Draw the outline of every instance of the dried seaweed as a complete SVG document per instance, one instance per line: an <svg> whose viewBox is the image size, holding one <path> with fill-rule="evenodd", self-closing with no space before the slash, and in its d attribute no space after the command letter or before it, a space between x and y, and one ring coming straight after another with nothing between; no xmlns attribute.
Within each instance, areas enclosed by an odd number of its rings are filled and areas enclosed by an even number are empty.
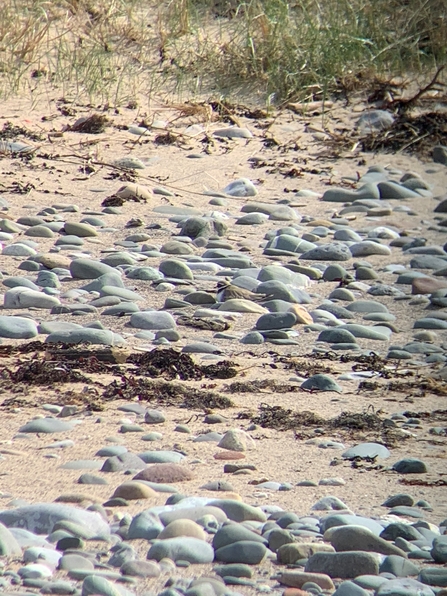
<svg viewBox="0 0 447 596"><path fill-rule="evenodd" d="M337 428L355 430L380 430L383 426L383 421L377 413L371 412L364 412L360 413L348 412L344 411L338 416L329 421L329 425L333 428Z"/></svg>
<svg viewBox="0 0 447 596"><path fill-rule="evenodd" d="M157 349L141 354L133 354L128 358L128 362L135 364L138 368L137 374L153 377L163 377L171 380L175 379L184 380L200 380L204 378L217 379L215 378L226 379L231 378L237 375L236 365L230 361L223 361L216 364L205 366L196 364L190 356L172 348L167 349Z"/></svg>
<svg viewBox="0 0 447 596"><path fill-rule="evenodd" d="M58 383L79 382L91 382L89 378L77 371L69 368L60 363L41 361L43 360L32 360L21 365L15 370L11 370L7 367L0 368L0 378L11 381L15 385L19 383L24 383L28 385L37 385L50 386Z"/></svg>
<svg viewBox="0 0 447 596"><path fill-rule="evenodd" d="M147 199L143 196L139 195L137 191L134 193L123 193L123 195L119 194L114 194L105 198L101 204L104 207L111 207L115 206L119 207L124 205L128 201L136 202L138 203L142 202L147 203Z"/></svg>
<svg viewBox="0 0 447 596"><path fill-rule="evenodd" d="M278 362L284 365L286 370L292 370L301 376L306 377L312 376L316 374L330 374L335 372L331 367L319 363L315 363L314 360L313 355L308 355L300 357L295 357L278 355L275 359L275 362Z"/></svg>
<svg viewBox="0 0 447 596"><path fill-rule="evenodd" d="M387 390L390 391L400 392L416 394L423 397L428 393L431 393L437 395L447 395L447 383L444 381L438 381L430 377L422 377L418 376L415 380L411 382L393 381L387 384Z"/></svg>
<svg viewBox="0 0 447 596"><path fill-rule="evenodd" d="M285 430L296 429L302 427L315 426L322 427L328 430L335 429L362 431L380 431L385 430L384 421L377 413L371 412L353 413L355 412L343 412L337 417L330 419L324 419L319 414L308 411L297 412L290 409L286 409L281 406L273 406L264 403L259 405L259 413L255 416L251 416L251 421L255 424L259 425L264 428L271 428L279 430Z"/></svg>
<svg viewBox="0 0 447 596"><path fill-rule="evenodd" d="M95 134L99 134L104 132L105 128L109 121L105 115L101 114L93 114L86 118L81 118L76 122L72 125L68 127L69 131L82 133Z"/></svg>
<svg viewBox="0 0 447 596"><path fill-rule="evenodd" d="M417 418L427 420L447 420L447 410L442 410L438 409L433 411L427 411L417 412L407 411L403 412L403 415L408 418Z"/></svg>
<svg viewBox="0 0 447 596"><path fill-rule="evenodd" d="M405 485L416 486L425 486L429 487L440 486L447 486L447 480L442 478L435 479L431 480L432 479L410 478L401 478L398 482Z"/></svg>
<svg viewBox="0 0 447 596"><path fill-rule="evenodd" d="M127 199L125 199L116 195L112 195L108 197L107 197L102 201L101 206L106 207L119 207L123 206Z"/></svg>
<svg viewBox="0 0 447 596"><path fill-rule="evenodd" d="M157 145L170 145L175 144L179 142L179 135L173 133L169 131L168 132L160 134L156 136L153 142Z"/></svg>
<svg viewBox="0 0 447 596"><path fill-rule="evenodd" d="M277 393L287 393L300 391L300 387L296 385L279 383L279 382L273 379L261 379L263 380L241 381L234 382L224 388L226 392L235 393L255 393L266 390Z"/></svg>
<svg viewBox="0 0 447 596"><path fill-rule="evenodd" d="M150 402L189 409L201 409L205 411L212 409L226 409L234 406L233 402L229 399L214 392L196 389L192 387L170 382L154 381L147 379L137 378L132 376L128 377L123 376L120 382L115 380L106 387L102 395L103 400L112 400L119 399L134 400Z"/></svg>
<svg viewBox="0 0 447 596"><path fill-rule="evenodd" d="M404 113L397 118L390 129L369 134L360 140L361 147L363 151L383 152L393 153L403 151L410 153L416 153L428 156L434 146L439 144L443 145L447 144L447 113L443 112L430 112L419 115L412 115Z"/></svg>
<svg viewBox="0 0 447 596"><path fill-rule="evenodd" d="M208 330L216 332L220 332L225 331L229 329L231 325L228 321L220 321L204 319L193 317L181 316L177 318L177 325L181 325L204 330Z"/></svg>
<svg viewBox="0 0 447 596"><path fill-rule="evenodd" d="M33 132L24 127L15 125L9 121L8 121L3 124L3 128L0 131L0 140L13 140L22 137L34 141L42 141L44 137L41 134Z"/></svg>
<svg viewBox="0 0 447 596"><path fill-rule="evenodd" d="M259 414L251 418L252 423L256 424L264 428L269 428L279 430L289 430L304 426L320 426L326 423L325 419L310 411L294 412L290 409L286 409L281 406L271 406L262 402L259 407Z"/></svg>
<svg viewBox="0 0 447 596"><path fill-rule="evenodd" d="M8 357L17 354L28 354L28 353L44 351L48 348L48 344L44 344L43 342L39 341L32 341L34 342L29 342L18 345L0 345L0 357Z"/></svg>

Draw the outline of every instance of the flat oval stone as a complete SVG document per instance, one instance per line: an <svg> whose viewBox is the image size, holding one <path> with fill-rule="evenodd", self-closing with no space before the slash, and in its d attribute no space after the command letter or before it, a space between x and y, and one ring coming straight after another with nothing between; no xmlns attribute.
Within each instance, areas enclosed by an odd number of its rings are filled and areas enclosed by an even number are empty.
<svg viewBox="0 0 447 596"><path fill-rule="evenodd" d="M239 563L251 565L256 565L261 563L267 554L267 550L263 543L245 540L226 545L216 550L215 555L216 560L228 563Z"/></svg>
<svg viewBox="0 0 447 596"><path fill-rule="evenodd" d="M287 313L270 313L262 315L257 321L255 326L257 330L261 331L265 330L278 329L287 329L291 327L296 324L296 318L293 312Z"/></svg>
<svg viewBox="0 0 447 596"><path fill-rule="evenodd" d="M43 418L31 421L19 428L19 432L24 433L46 433L65 432L73 430L75 428L75 424L67 422L54 418Z"/></svg>
<svg viewBox="0 0 447 596"><path fill-rule="evenodd" d="M0 511L0 522L9 527L17 527L25 529L36 534L47 534L52 531L54 525L59 521L64 520L72 522L88 530L95 535L107 535L111 533L107 522L98 513L90 511L83 510L76 507L57 503L37 503L5 511Z"/></svg>
<svg viewBox="0 0 447 596"><path fill-rule="evenodd" d="M397 199L420 198L419 194L395 182L390 181L386 180L386 181L379 182L377 186L379 190L381 199Z"/></svg>
<svg viewBox="0 0 447 596"><path fill-rule="evenodd" d="M306 252L301 255L301 258L305 260L330 261L346 261L353 257L348 247L344 244L327 244L325 245L319 246Z"/></svg>
<svg viewBox="0 0 447 596"><path fill-rule="evenodd" d="M72 235L80 237L93 237L98 235L98 233L92 225L86 223L65 222L64 230L68 235Z"/></svg>
<svg viewBox="0 0 447 596"><path fill-rule="evenodd" d="M1 254L5 256L27 257L36 255L37 251L33 248L29 246L24 243L14 243L4 247Z"/></svg>
<svg viewBox="0 0 447 596"><path fill-rule="evenodd" d="M375 596L434 596L434 592L429 587L418 581L411 578L399 578L397 579L392 579L387 582L385 582L375 591Z"/></svg>
<svg viewBox="0 0 447 596"><path fill-rule="evenodd" d="M7 291L4 296L4 307L12 309L32 308L45 309L51 309L55 306L61 305L59 299L41 292L21 287L14 287Z"/></svg>
<svg viewBox="0 0 447 596"><path fill-rule="evenodd" d="M39 287L33 282L29 279L25 277L19 276L10 276L2 280L2 284L6 287L10 288L17 287L26 287L35 291L39 291Z"/></svg>
<svg viewBox="0 0 447 596"><path fill-rule="evenodd" d="M68 331L64 331L54 332L48 335L44 343L59 343L59 342L72 344L83 343L88 342L86 343L97 345L109 345L107 346L121 345L125 343L123 338L119 335L107 330L85 328Z"/></svg>
<svg viewBox="0 0 447 596"><path fill-rule="evenodd" d="M361 241L363 242L356 243L350 246L349 249L353 257L365 256L376 255L383 255L387 256L391 255L391 251L389 247L384 245L377 242L369 241Z"/></svg>
<svg viewBox="0 0 447 596"><path fill-rule="evenodd" d="M422 461L416 458L405 458L400 460L393 465L393 470L399 473L404 474L417 474L424 473L428 472L426 464Z"/></svg>
<svg viewBox="0 0 447 596"><path fill-rule="evenodd" d="M81 596L123 596L122 591L110 581L104 577L92 574L85 576L82 586Z"/></svg>
<svg viewBox="0 0 447 596"><path fill-rule="evenodd" d="M143 311L132 314L130 321L132 327L140 329L152 330L175 329L176 325L175 321L171 314L166 312L154 311Z"/></svg>
<svg viewBox="0 0 447 596"><path fill-rule="evenodd" d="M327 574L329 577L347 579L354 578L360 575L377 575L379 571L379 558L377 554L373 553L358 551L347 551L349 552L329 553L316 553L309 558L305 567L305 571L310 572Z"/></svg>
<svg viewBox="0 0 447 596"><path fill-rule="evenodd" d="M219 508L223 510L229 519L238 522L246 521L249 520L265 522L266 520L266 515L260 508L251 506L242 502L229 499L223 499L209 502L210 506Z"/></svg>
<svg viewBox="0 0 447 596"><path fill-rule="evenodd" d="M179 260L173 259L168 259L161 262L159 268L160 273L162 273L165 277L170 278L188 280L192 280L194 276L191 270L186 263Z"/></svg>
<svg viewBox="0 0 447 596"><path fill-rule="evenodd" d="M347 310L353 312L364 313L368 313L379 312L388 313L388 310L386 306L378 302L370 300L358 300L346 306Z"/></svg>
<svg viewBox="0 0 447 596"><path fill-rule="evenodd" d="M117 273L112 267L98 261L82 258L73 260L70 264L70 273L74 279L96 279L107 273L116 275Z"/></svg>
<svg viewBox="0 0 447 596"><path fill-rule="evenodd" d="M349 323L344 325L340 329L349 331L352 335L358 338L363 338L371 340L387 341L389 340L389 336L388 332L385 332L383 327L372 327Z"/></svg>
<svg viewBox="0 0 447 596"><path fill-rule="evenodd" d="M148 464L176 463L178 463L184 459L186 459L184 455L178 452L174 451L146 451L138 454L143 461Z"/></svg>
<svg viewBox="0 0 447 596"><path fill-rule="evenodd" d="M432 586L441 587L447 587L447 570L444 568L429 567L422 569L419 575L418 580L424 584Z"/></svg>
<svg viewBox="0 0 447 596"><path fill-rule="evenodd" d="M8 316L0 316L0 337L11 339L29 339L35 337L38 333L37 325L33 320L22 317Z"/></svg>
<svg viewBox="0 0 447 596"><path fill-rule="evenodd" d="M360 551L380 553L386 555L395 555L404 556L404 552L396 546L384 539L376 535L366 528L358 526L351 526L347 525L332 528L326 531L324 537L330 542L337 552L341 552L355 550Z"/></svg>
<svg viewBox="0 0 447 596"><path fill-rule="evenodd" d="M345 459L351 460L357 458L378 458L385 459L390 456L390 451L384 446L380 444L374 443L361 443L345 451L341 456Z"/></svg>
<svg viewBox="0 0 447 596"><path fill-rule="evenodd" d="M214 551L211 545L204 541L196 538L188 537L177 537L158 541L153 544L149 550L147 556L149 560L153 559L159 561L164 558L168 558L174 561L181 560L196 564L200 564L211 563L214 559Z"/></svg>
<svg viewBox="0 0 447 596"><path fill-rule="evenodd" d="M383 526L374 520L366 517L348 514L333 514L323 518L320 522L320 528L324 533L328 529L336 526L355 525L365 527L375 534L387 539L382 533L384 529Z"/></svg>
<svg viewBox="0 0 447 596"><path fill-rule="evenodd" d="M306 389L313 391L334 391L342 394L343 389L332 379L326 375L322 374L318 374L310 377L305 381L301 384L301 388Z"/></svg>
<svg viewBox="0 0 447 596"><path fill-rule="evenodd" d="M36 225L29 228L25 232L25 236L34 237L52 238L55 234L54 233L48 226L44 225Z"/></svg>
<svg viewBox="0 0 447 596"><path fill-rule="evenodd" d="M349 331L345 329L335 328L322 331L318 336L317 341L321 341L329 343L356 343L356 339L354 335Z"/></svg>
<svg viewBox="0 0 447 596"><path fill-rule="evenodd" d="M247 128L243 128L235 126L217 130L213 132L213 135L217 137L230 138L252 138L252 134Z"/></svg>

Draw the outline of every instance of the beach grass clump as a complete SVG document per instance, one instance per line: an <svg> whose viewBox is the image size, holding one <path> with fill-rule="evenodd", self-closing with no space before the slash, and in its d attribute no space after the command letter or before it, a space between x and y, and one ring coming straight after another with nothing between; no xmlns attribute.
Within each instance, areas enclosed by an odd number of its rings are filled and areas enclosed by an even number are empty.
<svg viewBox="0 0 447 596"><path fill-rule="evenodd" d="M162 2L150 0L3 0L0 12L0 96L4 97L25 91L37 94L57 87L66 98L116 105L134 101L138 94L175 93L182 96L202 95L250 99L255 102L272 103L294 98L301 99L320 97L338 90L359 88L377 76L428 74L447 60L447 17L444 0L249 0L173 0Z"/></svg>

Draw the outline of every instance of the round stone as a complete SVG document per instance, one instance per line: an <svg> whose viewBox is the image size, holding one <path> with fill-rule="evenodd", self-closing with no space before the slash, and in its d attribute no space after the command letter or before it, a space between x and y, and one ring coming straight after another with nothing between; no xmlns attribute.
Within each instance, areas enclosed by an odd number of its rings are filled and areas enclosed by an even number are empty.
<svg viewBox="0 0 447 596"><path fill-rule="evenodd" d="M37 325L33 320L22 317L8 316L0 316L0 337L11 339L29 339L34 337L38 334Z"/></svg>
<svg viewBox="0 0 447 596"><path fill-rule="evenodd" d="M216 550L215 555L216 560L228 563L238 563L252 565L260 564L266 556L267 550L263 543L246 540L226 545Z"/></svg>
<svg viewBox="0 0 447 596"><path fill-rule="evenodd" d="M173 463L159 463L161 464L150 465L137 474L132 480L143 480L151 482L176 484L174 483L188 481L194 478L193 472L184 466Z"/></svg>
<svg viewBox="0 0 447 596"><path fill-rule="evenodd" d="M304 253L300 256L304 260L329 261L346 261L350 259L352 255L348 247L343 244L327 244L325 245L319 246Z"/></svg>
<svg viewBox="0 0 447 596"><path fill-rule="evenodd" d="M301 388L313 391L334 391L338 393L342 393L343 389L331 378L326 375L322 374L318 374L310 377L305 381L301 384Z"/></svg>
<svg viewBox="0 0 447 596"><path fill-rule="evenodd" d="M164 558L168 558L174 561L180 560L195 564L202 564L211 563L214 559L214 551L211 545L204 541L191 537L178 537L174 538L168 538L154 543L149 550L146 559L159 561Z"/></svg>
<svg viewBox="0 0 447 596"><path fill-rule="evenodd" d="M400 460L393 465L393 470L399 473L404 474L419 474L428 472L426 464L422 461L416 458L405 458Z"/></svg>
<svg viewBox="0 0 447 596"><path fill-rule="evenodd" d="M179 260L173 259L168 259L161 262L159 268L160 273L169 278L189 280L193 280L193 274L191 270L186 263Z"/></svg>
<svg viewBox="0 0 447 596"><path fill-rule="evenodd" d="M93 237L98 235L98 234L94 227L87 223L66 222L64 228L65 234L72 235L80 237Z"/></svg>
<svg viewBox="0 0 447 596"><path fill-rule="evenodd" d="M149 330L155 330L174 329L176 326L175 320L170 313L158 311L143 311L132 314L130 321L131 326L135 328Z"/></svg>
<svg viewBox="0 0 447 596"><path fill-rule="evenodd" d="M358 458L364 459L371 458L378 458L385 459L390 456L390 451L384 446L380 444L374 443L362 443L345 451L342 455L343 458L350 460Z"/></svg>
<svg viewBox="0 0 447 596"><path fill-rule="evenodd" d="M107 273L116 275L116 271L110 266L98 261L82 258L73 260L70 264L70 273L73 278L78 279L96 279Z"/></svg>

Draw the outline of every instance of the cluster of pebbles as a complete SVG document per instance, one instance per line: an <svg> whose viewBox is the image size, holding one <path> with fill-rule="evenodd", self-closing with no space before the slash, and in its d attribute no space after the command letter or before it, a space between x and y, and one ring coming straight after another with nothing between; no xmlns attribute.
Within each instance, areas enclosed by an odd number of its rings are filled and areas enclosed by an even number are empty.
<svg viewBox="0 0 447 596"><path fill-rule="evenodd" d="M77 484L86 492L66 492L51 502L32 503L14 497L0 513L0 587L3 594L40 594L123 596L138 594L164 596L232 596L256 593L291 596L330 594L349 596L445 596L447 581L447 519L436 524L428 520L433 510L428 502L406 493L393 494L381 504L382 514L372 517L354 513L344 501L328 494L315 501L307 514L271 504L249 504L233 491L231 483L224 480L207 482L200 489L216 496L192 496L178 491L178 484L186 488L194 476L194 464L201 463L178 450L152 450L136 453L130 451L115 437L107 437L107 444L98 450L92 459L69 460L59 466L59 473L78 472ZM243 459L253 440L249 434L239 429L231 429L223 434L209 432L194 436L195 443L211 442L220 447L225 473L235 476L257 468ZM60 417L35 418L19 428L13 439L17 442L58 433L68 434L84 424L83 420L67 421L71 406L61 407L46 405L45 409ZM382 444L364 443L343 451L342 457L347 460L376 457L386 459L391 453ZM117 408L124 414L140 416L147 425L163 425L167 418L161 410L146 409L135 403L125 403ZM428 472L424 462L414 458L403 458L391 467L401 476ZM53 462L58 451L72 449L76 443L70 438L45 443L40 447ZM265 481L257 486L258 491L292 491L293 485ZM94 487L105 487L110 497L104 502L94 496ZM147 441L161 440L162 434L153 430L141 438ZM14 449L2 448L2 453L14 458L24 454ZM138 432L137 428L123 421L121 433ZM316 484L305 480L299 486L310 487ZM333 487L340 484L333 479L325 483ZM110 490L109 478L118 485ZM136 513L126 513L134 505Z"/></svg>
<svg viewBox="0 0 447 596"><path fill-rule="evenodd" d="M16 208L1 197L4 219L0 219L1 269L3 291L0 336L5 343L41 338L50 343L152 347L172 344L209 361L232 355L235 351L265 349L264 343L286 354L316 351L376 352L393 362L405 361L406 366L442 368L447 358L447 253L444 242L447 220L445 165L433 164L426 167L427 180L415 172L374 165L361 175L345 176L339 189L330 185L323 193L300 189L290 198L270 199L248 178L233 179L219 192L207 192L197 197L197 205L178 206L174 191L127 183L114 194L148 200L105 207L56 203L13 217ZM277 505L248 504L223 480L203 485L205 491L224 491L224 499L181 494L174 485L187 482L193 477L180 450L133 453L121 445L107 445L95 454L98 459L67 462L69 469L84 470L77 483L90 486L107 484L106 474L113 472L131 476L115 488L107 501L89 503L88 495L64 494L55 502L29 503L15 497L0 514L0 589L3 593L120 596L143 594L162 596L227 596L257 592L298 596L335 593L339 596L446 596L447 582L447 521L430 523L430 504L407 493L393 494L384 504L384 513L373 518L355 514L343 500L331 495L315 501L310 511L286 510ZM4 440L17 441L25 436L72 432L80 421L66 421L77 410L64 412L49 405L46 418L36 417ZM374 375L367 370L361 375L292 377L304 389L343 393L342 383ZM252 439L237 429L205 440L218 441L223 453L242 453ZM398 474L423 474L428 470L423 460L405 457L392 466ZM343 457L388 458L388 449L370 443ZM205 321L223 329L186 332L178 317ZM244 296L220 301L215 287L225 279ZM159 413L128 404L122 408L154 424ZM222 138L252 138L248 130L234 127L215 132ZM258 490L289 491L291 484L266 482ZM233 473L243 473L251 467L244 461L226 464ZM69 438L45 446L54 451L72 446ZM143 431L128 421L121 433ZM130 502L139 505L135 516L124 512ZM3 454L14 458L14 449L3 449ZM142 167L127 160L126 167ZM155 432L144 440L157 440ZM337 487L336 478L326 484Z"/></svg>
<svg viewBox="0 0 447 596"><path fill-rule="evenodd" d="M329 219L301 216L293 205L300 201L316 201L315 192L299 191L294 199L268 203L256 200L257 189L247 178L237 180L209 201L214 210L203 213L189 208L164 205L153 207L153 215L166 217L180 229L171 231L157 222L113 242L124 231L110 226L121 209L109 206L98 212L85 209L80 218L78 206L56 204L42 209L35 215L0 220L0 239L4 244L2 255L3 313L0 317L0 337L11 340L44 336L47 342L104 344L119 346L135 340L160 345L180 342L183 351L211 355L223 353L236 343L256 345L265 343L301 347L300 331L309 333L316 350L360 350L371 345L389 358L429 364L445 362L443 332L447 327L447 316L443 309L447 304L447 255L443 243L447 199L435 202L433 220L424 224L439 243L430 242L419 227L409 232L385 221L416 218L418 203L434 201L430 187L419 175L373 166L358 180L356 189L330 188L322 194L320 206L339 204L341 208ZM215 322L236 322L240 333L218 332L194 343L182 342L175 316L186 315ZM264 238L257 248L251 245L253 239L238 242L238 246L226 239L260 225ZM216 283L226 280L243 295L221 302L216 294ZM120 195L149 196L149 189L131 183L118 190ZM401 343L397 334L408 321L407 310L412 315L412 337ZM233 215L228 196L245 198L241 217ZM161 245L150 242L156 232L169 235ZM88 317L88 323L76 323L76 317ZM94 258L95 249L100 251L100 258ZM112 239L110 249L103 244ZM404 315L401 322L395 312Z"/></svg>

